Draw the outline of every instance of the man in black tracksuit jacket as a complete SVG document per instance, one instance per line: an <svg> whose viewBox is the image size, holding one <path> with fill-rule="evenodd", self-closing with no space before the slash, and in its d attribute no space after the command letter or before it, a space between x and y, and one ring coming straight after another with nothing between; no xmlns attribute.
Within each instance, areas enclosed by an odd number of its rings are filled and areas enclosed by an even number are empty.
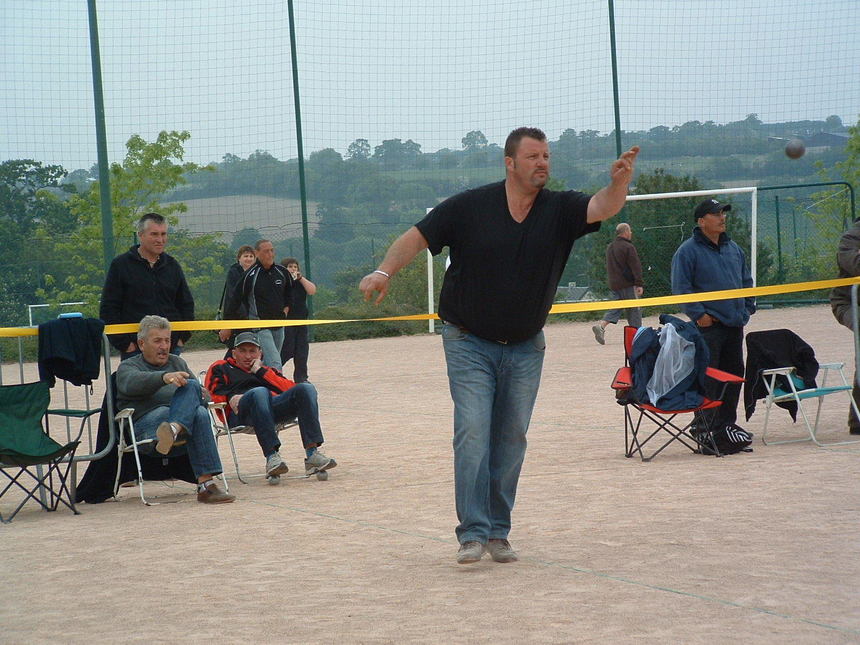
<svg viewBox="0 0 860 645"><path fill-rule="evenodd" d="M274 262L274 247L270 240L261 239L255 245L256 262L245 273L242 279L236 286L232 295L228 298L224 315L226 320L235 320L240 318L239 305L245 305L248 320L285 320L291 305L292 291L292 279L286 268ZM263 354L262 359L264 364L279 371L282 369L281 350L284 337L284 326L270 328L260 328L257 335ZM222 329L218 334L222 342L226 342L232 334L232 329Z"/></svg>
<svg viewBox="0 0 860 645"><path fill-rule="evenodd" d="M194 321L194 301L181 267L173 257L164 252L167 241L167 223L162 215L155 213L147 213L141 217L137 225L137 232L140 243L114 259L111 264L103 287L99 316L106 324L137 323L146 315L159 315L171 321ZM122 360L139 353L135 333L108 336L111 344L122 353ZM170 352L178 355L191 334L186 331L172 332Z"/></svg>

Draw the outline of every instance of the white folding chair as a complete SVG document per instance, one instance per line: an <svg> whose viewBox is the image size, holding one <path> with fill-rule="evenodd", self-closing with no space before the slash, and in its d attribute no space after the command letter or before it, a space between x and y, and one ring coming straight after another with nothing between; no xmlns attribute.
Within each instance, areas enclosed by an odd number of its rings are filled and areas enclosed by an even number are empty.
<svg viewBox="0 0 860 645"><path fill-rule="evenodd" d="M209 401L208 406L212 427L216 442L222 437L226 437L229 445L236 472L237 479L244 484L248 483L245 478L264 477L265 473L250 475L243 475L240 469L239 461L233 438L234 434L244 434L255 435L255 430L252 426L242 425L230 426L228 422L227 403ZM280 433L285 428L297 426L297 420L293 419L276 425L276 432ZM320 480L328 477L324 470L316 475ZM318 477L324 473L325 477Z"/></svg>
<svg viewBox="0 0 860 645"><path fill-rule="evenodd" d="M144 479L138 446L156 443L156 439L138 439L135 432L133 418L134 408L125 408L116 414L115 419L118 425L117 438L117 471L114 486L114 498L119 491L123 455L130 452L134 454L137 471L137 478L136 482L141 500L145 505L152 506L160 503L147 500L144 493ZM220 477L224 483L225 491L229 492L226 476L222 471Z"/></svg>
<svg viewBox="0 0 860 645"><path fill-rule="evenodd" d="M765 422L762 437L763 443L773 445L806 441L811 441L820 446L844 445L860 442L860 439L829 442L821 442L817 435L823 402L825 396L841 392L847 392L854 413L860 421L860 411L851 393L852 385L848 383L843 370L844 363L828 363L819 365L821 386L813 388L806 388L802 380L796 375L794 366L766 369L760 372L768 392L765 398L766 409ZM767 442L767 434L769 414L772 404L794 401L809 433L808 437ZM810 399L818 399L818 404L813 424L802 403ZM828 377L831 373L838 374L839 384L827 386Z"/></svg>

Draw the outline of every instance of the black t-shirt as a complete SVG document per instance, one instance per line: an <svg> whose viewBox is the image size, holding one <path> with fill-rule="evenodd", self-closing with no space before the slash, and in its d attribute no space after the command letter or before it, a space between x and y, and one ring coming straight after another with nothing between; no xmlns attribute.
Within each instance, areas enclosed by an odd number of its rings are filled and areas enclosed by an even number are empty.
<svg viewBox="0 0 860 645"><path fill-rule="evenodd" d="M451 263L446 273L440 297L439 314L443 320L457 325L482 338L498 341L521 342L536 334L543 326L555 296L557 285L576 239L601 228L599 222L588 224L586 220L589 195L573 191L557 192L541 189L525 221L517 223L508 210L504 181L461 193L442 202L415 226L429 243L429 250L436 256L444 246L449 246Z"/></svg>

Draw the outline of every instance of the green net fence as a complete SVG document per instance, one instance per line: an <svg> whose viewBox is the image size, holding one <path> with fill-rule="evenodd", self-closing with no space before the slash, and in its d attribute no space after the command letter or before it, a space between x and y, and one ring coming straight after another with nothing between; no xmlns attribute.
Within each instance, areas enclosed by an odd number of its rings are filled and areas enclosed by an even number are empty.
<svg viewBox="0 0 860 645"><path fill-rule="evenodd" d="M320 290L313 300L314 316L332 318L426 312L426 270L423 260L403 272L382 308L362 304L356 287L360 277L375 266L388 244L438 202L458 191L504 178L501 147L509 130L521 125L541 126L551 142L555 186L592 191L604 185L619 144L642 146L635 192L645 193L747 186L791 186L857 179L859 162L847 148L860 103L858 17L854 0L790 1L551 0L412 3L390 0L312 2L197 0L91 0L97 19L114 226L113 253L120 253L134 243L132 223L143 211L158 210L173 218L168 251L183 264L202 320L215 316L225 273L240 245L270 238L279 257L297 257ZM104 273L91 50L94 34L87 3L5 0L0 34L0 117L7 126L0 142L0 325L28 324L28 305L85 302L79 309L95 314ZM848 189L832 184L758 192L758 284L834 277L834 243L852 215ZM624 210L647 268L647 295L668 294L668 257L692 229L692 199L631 204ZM588 288L596 298L605 293L602 253L614 226L579 242L562 279L561 299ZM316 329L317 340L426 330L423 323L359 323ZM731 232L748 246L752 238L749 195L737 195ZM782 153L787 139L804 139L808 154L792 161ZM436 259L437 292L445 266ZM613 71L613 25L617 66Z"/></svg>

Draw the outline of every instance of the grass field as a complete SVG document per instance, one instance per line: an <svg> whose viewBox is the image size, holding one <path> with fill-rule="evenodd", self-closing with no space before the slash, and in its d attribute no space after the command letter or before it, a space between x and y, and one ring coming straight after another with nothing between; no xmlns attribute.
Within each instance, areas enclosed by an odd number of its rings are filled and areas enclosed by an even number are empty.
<svg viewBox="0 0 860 645"><path fill-rule="evenodd" d="M301 236L301 202L295 199L253 195L235 195L213 198L182 200L189 210L180 216L180 226L194 233L222 233L224 240L229 243L236 232L246 228L254 228L267 237L277 240ZM308 202L309 229L312 234L317 228L316 202Z"/></svg>

